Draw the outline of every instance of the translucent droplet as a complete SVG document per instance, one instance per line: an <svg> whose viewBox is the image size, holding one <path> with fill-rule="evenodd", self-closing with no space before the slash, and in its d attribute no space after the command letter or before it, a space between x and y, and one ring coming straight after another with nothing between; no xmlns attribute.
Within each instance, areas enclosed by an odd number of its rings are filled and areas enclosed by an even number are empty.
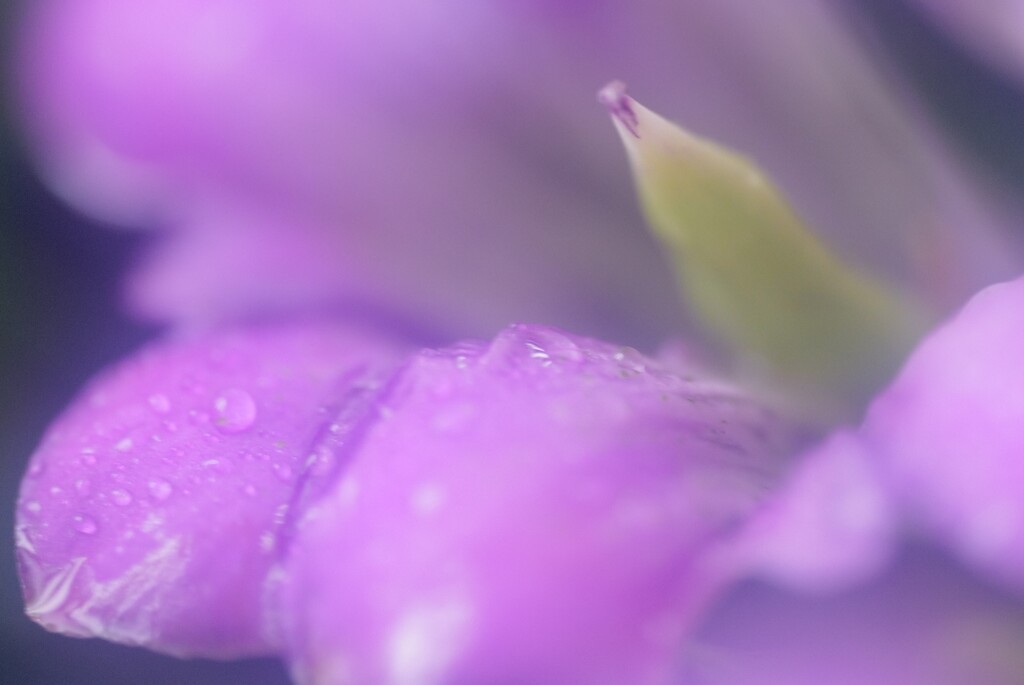
<svg viewBox="0 0 1024 685"><path fill-rule="evenodd" d="M286 464L276 464L272 467L279 479L285 482L290 481L293 475L293 470Z"/></svg>
<svg viewBox="0 0 1024 685"><path fill-rule="evenodd" d="M115 505L122 506L127 506L131 504L133 500L132 495L127 490L121 489L116 489L111 492L111 498Z"/></svg>
<svg viewBox="0 0 1024 685"><path fill-rule="evenodd" d="M77 492L81 495L88 495L91 490L91 485L88 479L77 479L74 484L76 492Z"/></svg>
<svg viewBox="0 0 1024 685"><path fill-rule="evenodd" d="M83 514L77 514L72 517L73 527L77 532L88 535L96 534L98 526L95 520L87 515Z"/></svg>
<svg viewBox="0 0 1024 685"><path fill-rule="evenodd" d="M128 452L133 448L134 444L133 440L129 437L125 437L118 442L115 446L115 450L122 452Z"/></svg>
<svg viewBox="0 0 1024 685"><path fill-rule="evenodd" d="M29 478L37 478L45 472L46 468L44 464L40 461L33 461L28 470L27 474Z"/></svg>
<svg viewBox="0 0 1024 685"><path fill-rule="evenodd" d="M173 491L173 486L167 481L160 479L154 479L148 482L148 488L153 497L159 500L165 500L170 497Z"/></svg>
<svg viewBox="0 0 1024 685"><path fill-rule="evenodd" d="M27 512L34 514L40 513L42 508L41 503L35 500L32 500L25 503L24 508Z"/></svg>
<svg viewBox="0 0 1024 685"><path fill-rule="evenodd" d="M231 433L244 431L250 428L255 421L257 413L257 407L254 399L248 392L235 388L224 391L214 402L216 413L216 426L224 432Z"/></svg>
<svg viewBox="0 0 1024 685"><path fill-rule="evenodd" d="M96 464L97 460L95 454L97 450L93 447L86 447L81 450L80 461L83 465L92 466Z"/></svg>
<svg viewBox="0 0 1024 685"><path fill-rule="evenodd" d="M254 496L257 494L257 490L252 484L248 484L244 486L243 491L247 496Z"/></svg>
<svg viewBox="0 0 1024 685"><path fill-rule="evenodd" d="M287 504L281 504L275 508L273 520L276 525L282 525L287 518L288 512L291 507Z"/></svg>
<svg viewBox="0 0 1024 685"><path fill-rule="evenodd" d="M148 398L148 402L151 408L158 414L167 414L171 409L171 404L169 398L165 395L161 393L157 393L152 395Z"/></svg>
<svg viewBox="0 0 1024 685"><path fill-rule="evenodd" d="M544 349L544 348L537 344L532 342L527 342L526 345L528 349L530 358L540 360L545 365L550 365L550 356Z"/></svg>

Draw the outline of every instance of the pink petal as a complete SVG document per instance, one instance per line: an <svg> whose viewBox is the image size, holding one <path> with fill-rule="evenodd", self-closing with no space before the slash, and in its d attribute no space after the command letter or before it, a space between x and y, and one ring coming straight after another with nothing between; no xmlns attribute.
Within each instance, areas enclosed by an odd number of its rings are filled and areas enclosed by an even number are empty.
<svg viewBox="0 0 1024 685"><path fill-rule="evenodd" d="M733 564L742 572L803 592L833 592L877 576L889 563L896 547L898 516L889 494L875 472L864 445L853 431L840 430L801 456L784 482L749 525L735 547Z"/></svg>
<svg viewBox="0 0 1024 685"><path fill-rule="evenodd" d="M766 490L774 486L793 443L789 428L764 407L727 386L677 375L633 351L539 327L513 326L488 345L469 344L418 355L405 365L380 401L377 421L364 426L352 462L323 498L300 514L280 578L279 599L295 675L300 683L557 683L561 685L651 685L671 682L682 638L698 611L724 579L705 557L758 507Z"/></svg>
<svg viewBox="0 0 1024 685"><path fill-rule="evenodd" d="M155 344L98 377L51 427L31 461L21 489L17 515L17 554L29 615L49 629L77 636L96 636L177 654L225 657L272 651L262 632L261 586L273 559L279 531L307 459L337 413L356 409L396 361L398 346L382 337L330 324L314 323L228 331L190 340L173 340Z"/></svg>
<svg viewBox="0 0 1024 685"><path fill-rule="evenodd" d="M965 559L985 571L1024 590L1024 404L1024 279L987 288L974 297L960 313L923 342L894 382L873 404L862 432L881 475L913 518L928 530L953 546Z"/></svg>

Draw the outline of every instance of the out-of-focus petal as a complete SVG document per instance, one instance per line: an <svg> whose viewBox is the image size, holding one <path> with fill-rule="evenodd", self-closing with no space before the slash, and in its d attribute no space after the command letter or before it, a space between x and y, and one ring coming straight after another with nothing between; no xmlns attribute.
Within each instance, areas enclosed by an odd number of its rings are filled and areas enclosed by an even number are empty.
<svg viewBox="0 0 1024 685"><path fill-rule="evenodd" d="M663 112L754 157L793 199L799 212L842 251L906 281L911 255L928 252L929 277L956 299L993 278L1011 257L992 243L995 226L942 147L870 61L827 3L805 0L767 4L752 14L744 1L699 2L611 0L554 11L554 3L356 2L293 1L45 0L33 8L20 56L26 118L52 183L79 204L109 218L212 230L203 206L254 203L237 216L251 216L269 206L282 235L328 247L341 270L358 265L351 278L304 281L298 299L324 286L343 299L354 282L370 302L392 309L428 313L457 334L488 335L511 320L537 320L650 347L681 324L667 269L640 227L619 154L592 105L593 89L616 75ZM186 287L192 252L208 244L196 230L184 230L157 278L144 276L134 296L138 311L163 319L225 316L274 301L258 268L236 270L216 308ZM303 265L293 262L291 278L303 281Z"/></svg>
<svg viewBox="0 0 1024 685"><path fill-rule="evenodd" d="M1013 598L992 589L948 559L930 550L915 548L903 551L890 571L865 585L825 597L807 598L755 583L735 587L709 613L686 649L687 675L678 681L687 685L904 685L1016 685L1024 680L1024 611Z"/></svg>
<svg viewBox="0 0 1024 685"><path fill-rule="evenodd" d="M816 593L833 592L877 575L891 559L897 541L898 515L883 484L877 478L863 444L852 431L840 431L802 455L785 482L747 527L732 551L738 556L730 564L748 575L762 578L798 591Z"/></svg>
<svg viewBox="0 0 1024 685"><path fill-rule="evenodd" d="M418 354L403 368L381 398L377 420L364 428L352 460L328 493L298 516L277 593L295 676L300 683L558 683L562 685L662 684L672 682L682 639L694 616L723 580L703 557L753 512L776 482L793 447L793 431L762 405L723 385L676 375L634 351L540 327L513 326L488 345L472 344Z"/></svg>
<svg viewBox="0 0 1024 685"><path fill-rule="evenodd" d="M263 634L261 590L297 482L318 439L323 439L334 414L353 410L396 363L398 346L382 337L325 323L303 323L270 328L250 328L155 344L97 378L51 427L32 459L21 488L17 516L17 554L29 615L49 629L77 636L94 636L179 654L225 657L272 651Z"/></svg>
<svg viewBox="0 0 1024 685"><path fill-rule="evenodd" d="M928 337L917 349L891 386L881 394L871 407L863 429L865 443L885 481L915 520L953 547L970 563L1024 590L1024 388L1024 279L988 288L974 297L955 317Z"/></svg>
<svg viewBox="0 0 1024 685"><path fill-rule="evenodd" d="M1017 78L1024 78L1024 37L1020 28L1024 25L1024 3L1019 0L982 0L975 2L961 2L957 0L914 0L914 4L918 5L947 30L950 34L992 65L1002 69Z"/></svg>

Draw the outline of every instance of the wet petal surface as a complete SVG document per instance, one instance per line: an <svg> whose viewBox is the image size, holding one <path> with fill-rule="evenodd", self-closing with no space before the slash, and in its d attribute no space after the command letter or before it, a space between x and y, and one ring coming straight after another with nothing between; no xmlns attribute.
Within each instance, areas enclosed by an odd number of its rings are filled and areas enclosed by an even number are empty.
<svg viewBox="0 0 1024 685"><path fill-rule="evenodd" d="M398 345L377 336L329 324L311 323L213 333L197 339L156 343L97 378L52 426L31 461L21 489L17 515L17 554L29 615L49 629L77 636L97 636L178 654L225 657L270 651L263 636L261 588L277 546L279 529L314 445L344 404L358 405L396 362Z"/></svg>
<svg viewBox="0 0 1024 685"><path fill-rule="evenodd" d="M376 420L366 428L353 459L329 492L299 516L278 589L296 680L317 685L540 682L567 685L653 684L670 682L681 639L693 615L716 586L715 572L702 567L703 554L759 506L765 490L773 486L793 445L787 427L767 409L727 386L675 375L637 352L539 327L514 326L490 343L420 353L404 366L381 399Z"/></svg>

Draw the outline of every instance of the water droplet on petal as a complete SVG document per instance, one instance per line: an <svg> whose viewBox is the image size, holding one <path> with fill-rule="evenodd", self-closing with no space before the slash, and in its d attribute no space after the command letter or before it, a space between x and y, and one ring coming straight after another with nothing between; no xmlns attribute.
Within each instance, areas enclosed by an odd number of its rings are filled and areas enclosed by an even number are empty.
<svg viewBox="0 0 1024 685"><path fill-rule="evenodd" d="M257 494L257 490L252 484L247 484L243 489L244 494L248 496L254 496Z"/></svg>
<svg viewBox="0 0 1024 685"><path fill-rule="evenodd" d="M83 453L80 458L80 463L86 466L93 466L98 462L94 454L90 452L86 453Z"/></svg>
<svg viewBox="0 0 1024 685"><path fill-rule="evenodd" d="M123 489L116 489L111 492L111 498L115 505L122 506L129 506L133 500L132 495L127 491Z"/></svg>
<svg viewBox="0 0 1024 685"><path fill-rule="evenodd" d="M41 503L35 500L32 500L25 503L24 508L27 512L34 514L38 514L42 508Z"/></svg>
<svg viewBox="0 0 1024 685"><path fill-rule="evenodd" d="M167 414L171 409L171 404L169 398L165 395L161 393L157 393L152 395L148 398L148 402L151 408L158 414Z"/></svg>
<svg viewBox="0 0 1024 685"><path fill-rule="evenodd" d="M283 481L286 482L290 481L293 475L293 471L290 466L283 464L276 464L272 467L278 478Z"/></svg>
<svg viewBox="0 0 1024 685"><path fill-rule="evenodd" d="M257 408L254 398L247 392L236 387L225 391L215 400L216 420L217 427L224 432L231 433L244 431L251 427L256 420Z"/></svg>
<svg viewBox="0 0 1024 685"><path fill-rule="evenodd" d="M75 530L80 533L87 535L91 535L96 533L98 529L96 521L90 517L84 514L77 514L72 517L72 523Z"/></svg>
<svg viewBox="0 0 1024 685"><path fill-rule="evenodd" d="M526 346L528 350L529 357L540 361L543 366L550 366L552 362L548 353L544 348L537 344L532 342L526 342Z"/></svg>
<svg viewBox="0 0 1024 685"><path fill-rule="evenodd" d="M74 484L76 492L82 495L88 495L91 490L91 485L88 479L77 479Z"/></svg>
<svg viewBox="0 0 1024 685"><path fill-rule="evenodd" d="M275 524L280 526L285 522L290 506L287 504L281 504L275 508L274 515L274 520Z"/></svg>
<svg viewBox="0 0 1024 685"><path fill-rule="evenodd" d="M118 442L115 446L115 450L122 452L128 452L133 448L134 444L133 440L129 437L125 437Z"/></svg>
<svg viewBox="0 0 1024 685"><path fill-rule="evenodd" d="M28 477L33 478L37 478L42 475L45 471L45 466L42 462L38 461L34 461L30 466L27 473Z"/></svg>
<svg viewBox="0 0 1024 685"><path fill-rule="evenodd" d="M165 500L170 497L173 491L173 486L167 481L160 479L154 479L148 482L148 488L153 497L159 500Z"/></svg>

